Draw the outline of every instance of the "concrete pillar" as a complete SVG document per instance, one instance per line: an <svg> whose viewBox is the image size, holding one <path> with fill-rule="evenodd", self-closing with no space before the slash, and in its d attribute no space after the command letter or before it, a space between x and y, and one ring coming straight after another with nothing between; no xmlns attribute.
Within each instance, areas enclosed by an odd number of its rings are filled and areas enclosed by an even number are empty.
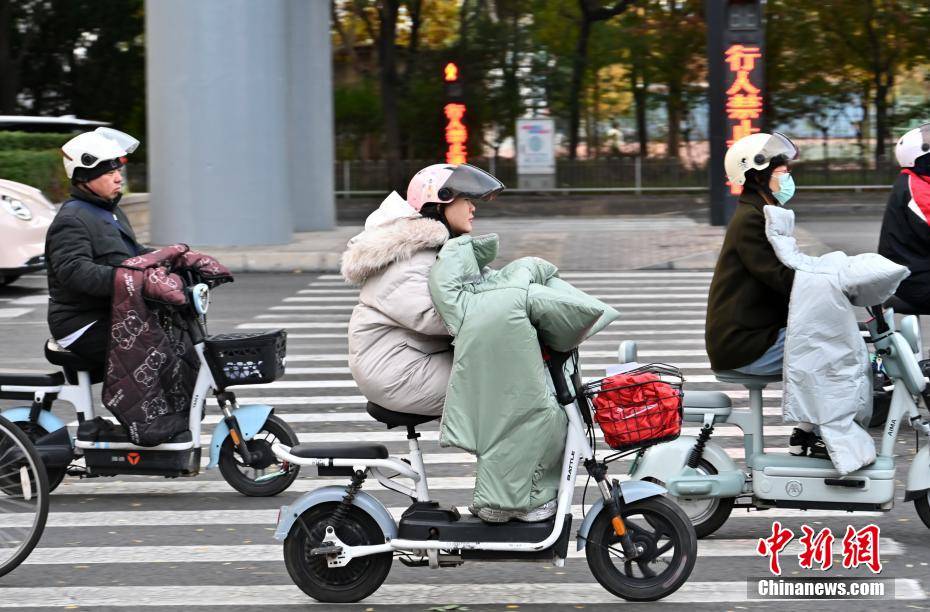
<svg viewBox="0 0 930 612"><path fill-rule="evenodd" d="M292 239L292 189L290 179L294 166L289 159L288 90L289 83L288 0L155 0L146 2L148 149L152 242L159 243L187 242L193 245L215 245L228 246L285 243ZM318 82L315 86L331 95L331 84ZM329 4L312 0L308 4Z"/></svg>
<svg viewBox="0 0 930 612"><path fill-rule="evenodd" d="M289 84L287 91L287 111L289 146L289 179L294 227L296 231L332 229L335 225L334 174L334 126L329 2L321 0L287 0L288 30Z"/></svg>

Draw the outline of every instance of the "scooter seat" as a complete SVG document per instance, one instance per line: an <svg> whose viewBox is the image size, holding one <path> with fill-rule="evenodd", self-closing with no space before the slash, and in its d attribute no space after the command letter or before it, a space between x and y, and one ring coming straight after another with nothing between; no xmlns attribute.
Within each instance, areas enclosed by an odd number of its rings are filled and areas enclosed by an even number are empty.
<svg viewBox="0 0 930 612"><path fill-rule="evenodd" d="M782 381L781 374L764 376L750 375L734 370L728 370L720 371L714 370L715 377L721 382L736 384L749 388L763 388L769 384Z"/></svg>
<svg viewBox="0 0 930 612"><path fill-rule="evenodd" d="M406 427L415 426L435 420L439 419L441 415L427 415L397 412L385 408L372 402L368 402L366 409L369 415L378 421L384 423L388 429L401 426Z"/></svg>
<svg viewBox="0 0 930 612"><path fill-rule="evenodd" d="M352 443L314 444L306 443L296 445L290 449L290 454L303 458L339 458L362 459L385 459L389 457L388 449L382 444L360 444Z"/></svg>
<svg viewBox="0 0 930 612"><path fill-rule="evenodd" d="M732 403L731 399L727 394L717 391L703 391L685 390L683 393L683 411L685 416L698 416L702 417L706 414L711 413L716 417L725 418L730 415L732 408Z"/></svg>
<svg viewBox="0 0 930 612"><path fill-rule="evenodd" d="M89 364L85 359L74 353L60 346L55 340L51 338L46 341L44 350L46 359L51 363L63 367L70 368L77 371L89 371L93 369L93 364Z"/></svg>
<svg viewBox="0 0 930 612"><path fill-rule="evenodd" d="M76 372L89 372L91 376L91 383L98 383L103 381L103 375L104 371L102 365L97 366L87 361L82 357L60 346L55 340L50 338L45 342L44 351L46 359L50 364L61 366L64 370L65 377L70 384L78 384Z"/></svg>
<svg viewBox="0 0 930 612"><path fill-rule="evenodd" d="M912 315L930 314L930 309L922 309L912 304L907 302L896 296L893 295L882 305L886 308L892 308L896 314L909 315L914 314Z"/></svg>

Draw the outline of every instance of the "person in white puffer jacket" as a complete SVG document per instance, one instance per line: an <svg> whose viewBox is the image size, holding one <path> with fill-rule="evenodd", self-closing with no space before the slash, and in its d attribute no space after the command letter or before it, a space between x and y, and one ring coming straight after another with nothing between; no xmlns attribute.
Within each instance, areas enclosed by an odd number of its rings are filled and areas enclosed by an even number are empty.
<svg viewBox="0 0 930 612"><path fill-rule="evenodd" d="M476 202L492 200L505 187L494 176L467 164L434 164L418 172L408 186L406 200L393 191L366 220L364 231L351 239L342 257L341 272L347 283L360 286L359 303L353 310L348 329L349 368L358 387L368 400L392 411L429 415L441 415L452 366L452 337L433 306L428 287L429 273L439 250L449 238L471 232Z"/></svg>

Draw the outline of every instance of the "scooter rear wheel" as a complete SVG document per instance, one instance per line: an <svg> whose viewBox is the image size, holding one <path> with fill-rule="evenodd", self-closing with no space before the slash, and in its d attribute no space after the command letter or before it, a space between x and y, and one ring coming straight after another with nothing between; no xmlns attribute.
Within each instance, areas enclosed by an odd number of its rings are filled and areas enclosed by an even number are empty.
<svg viewBox="0 0 930 612"><path fill-rule="evenodd" d="M394 554L389 552L357 558L342 567L329 568L324 555L310 555L311 550L320 546L326 530L339 503L328 503L315 506L301 515L293 525L284 543L284 555L286 568L294 583L305 593L318 601L328 603L351 603L359 601L374 593L384 582L390 570ZM372 545L385 542L380 526L366 513L353 505L335 528L336 536L347 545Z"/></svg>
<svg viewBox="0 0 930 612"><path fill-rule="evenodd" d="M697 552L697 540L693 527L684 512L671 501L663 497L653 497L624 506L621 510L621 515L634 544L643 551L636 559L627 560L623 554L619 536L617 536L611 523L611 512L603 508L592 525L587 537L586 556L589 567L597 581L610 592L628 601L651 601L663 598L676 591L689 577L695 564Z"/></svg>
<svg viewBox="0 0 930 612"><path fill-rule="evenodd" d="M268 418L260 431L247 444L250 453L254 453L257 465L245 464L230 436L225 439L221 448L218 462L220 471L226 481L239 492L247 496L264 497L277 495L288 488L298 476L299 466L283 462L272 453L271 446L275 441L289 447L298 444L297 436L286 422L272 414ZM265 473L270 468L274 468L277 472Z"/></svg>
<svg viewBox="0 0 930 612"><path fill-rule="evenodd" d="M0 416L0 513L4 514L4 525L0 529L0 576L4 576L22 563L36 546L45 528L49 506L48 480L41 457L21 429L6 419Z"/></svg>
<svg viewBox="0 0 930 612"><path fill-rule="evenodd" d="M689 518L699 539L707 536L717 531L728 519L734 506L735 498L682 498L669 496L685 513ZM707 459L700 459L696 470L698 474L715 475L719 472Z"/></svg>

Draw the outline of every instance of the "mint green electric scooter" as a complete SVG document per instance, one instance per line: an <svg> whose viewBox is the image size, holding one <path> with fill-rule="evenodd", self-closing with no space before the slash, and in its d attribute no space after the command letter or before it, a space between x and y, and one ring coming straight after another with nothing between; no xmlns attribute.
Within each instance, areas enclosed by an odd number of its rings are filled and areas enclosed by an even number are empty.
<svg viewBox="0 0 930 612"><path fill-rule="evenodd" d="M764 453L762 391L768 384L781 381L781 376L752 376L732 371L715 371L717 381L742 385L749 390L750 405L748 409L733 409L728 395L718 392L684 392L684 421L702 424L699 436L682 436L673 441L645 449L637 456L631 468L631 478L656 482L663 485L691 519L698 537L708 536L724 524L734 507L760 510L773 508L830 509L861 511L888 511L893 507L895 486L895 441L904 422L930 438L930 424L919 415L917 397L925 391L926 382L918 363L921 344L919 327L915 316L904 317L900 332L895 329L893 311L876 306L868 309L873 318L867 323L868 336L894 385L891 404L878 455L874 463L841 477L829 459ZM913 501L921 520L930 528L930 444L925 443L911 462L906 479L905 501ZM725 451L711 440L714 427L720 424L736 425L743 431L746 469L741 469Z"/></svg>

